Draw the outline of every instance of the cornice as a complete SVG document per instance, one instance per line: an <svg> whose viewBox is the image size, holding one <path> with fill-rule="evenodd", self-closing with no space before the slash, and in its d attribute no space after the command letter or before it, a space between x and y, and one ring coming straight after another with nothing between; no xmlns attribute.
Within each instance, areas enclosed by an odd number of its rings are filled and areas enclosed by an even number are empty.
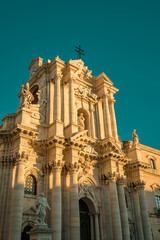
<svg viewBox="0 0 160 240"><path fill-rule="evenodd" d="M156 154L160 156L160 150L154 148L141 144L139 144L140 149L148 152L151 152L152 154Z"/></svg>

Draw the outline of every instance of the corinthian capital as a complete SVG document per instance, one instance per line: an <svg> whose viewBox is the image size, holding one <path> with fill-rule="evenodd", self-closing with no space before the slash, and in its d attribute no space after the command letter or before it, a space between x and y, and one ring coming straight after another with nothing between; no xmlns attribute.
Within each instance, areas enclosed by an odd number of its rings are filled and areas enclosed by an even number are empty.
<svg viewBox="0 0 160 240"><path fill-rule="evenodd" d="M64 161L60 160L56 161L53 161L51 165L52 172L53 171L57 170L61 171L63 166L64 166Z"/></svg>
<svg viewBox="0 0 160 240"><path fill-rule="evenodd" d="M140 189L144 189L145 188L145 184L146 184L143 180L139 180L138 182L137 180L137 188Z"/></svg>
<svg viewBox="0 0 160 240"><path fill-rule="evenodd" d="M13 159L15 159L16 164L26 164L28 160L28 155L23 151L21 152L17 152L13 155Z"/></svg>
<svg viewBox="0 0 160 240"><path fill-rule="evenodd" d="M70 172L78 172L79 168L79 164L76 162L74 163L69 163L67 167Z"/></svg>
<svg viewBox="0 0 160 240"><path fill-rule="evenodd" d="M61 80L63 76L61 71L57 71L57 72L56 76L57 80Z"/></svg>
<svg viewBox="0 0 160 240"><path fill-rule="evenodd" d="M119 177L117 179L117 185L124 185L124 180L123 176Z"/></svg>
<svg viewBox="0 0 160 240"><path fill-rule="evenodd" d="M108 173L107 178L109 182L116 182L117 178L117 174L114 172L112 173Z"/></svg>

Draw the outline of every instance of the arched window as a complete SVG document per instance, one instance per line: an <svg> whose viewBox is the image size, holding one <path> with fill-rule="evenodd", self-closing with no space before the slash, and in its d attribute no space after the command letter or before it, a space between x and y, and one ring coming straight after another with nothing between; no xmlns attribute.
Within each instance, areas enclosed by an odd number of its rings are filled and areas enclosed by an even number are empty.
<svg viewBox="0 0 160 240"><path fill-rule="evenodd" d="M29 175L26 177L25 184L24 193L27 194L32 195L36 195L37 191L37 183L35 177L33 175Z"/></svg>
<svg viewBox="0 0 160 240"><path fill-rule="evenodd" d="M151 168L156 169L155 165L155 161L152 159L150 159L150 162Z"/></svg>

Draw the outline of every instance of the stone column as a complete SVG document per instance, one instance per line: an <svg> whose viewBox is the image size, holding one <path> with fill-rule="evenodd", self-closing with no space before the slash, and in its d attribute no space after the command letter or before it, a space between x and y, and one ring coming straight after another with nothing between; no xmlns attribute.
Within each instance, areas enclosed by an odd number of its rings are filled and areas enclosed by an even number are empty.
<svg viewBox="0 0 160 240"><path fill-rule="evenodd" d="M96 240L100 240L100 234L99 227L99 223L98 214L96 214L94 215L95 219L95 235L96 239L95 237Z"/></svg>
<svg viewBox="0 0 160 240"><path fill-rule="evenodd" d="M4 185L5 186L3 200L3 208L1 214L1 222L0 227L2 239L6 239L4 238L5 224L6 218L10 216L6 216L7 212L7 205L9 200L8 196L9 188L9 184L10 172L11 158L9 157L6 162L6 177Z"/></svg>
<svg viewBox="0 0 160 240"><path fill-rule="evenodd" d="M69 227L70 229L69 218L69 202L70 204L69 197L70 180L70 176L67 170L65 169L64 173L64 177L63 194L63 230L64 230L63 234L62 239L66 240L70 240L70 231Z"/></svg>
<svg viewBox="0 0 160 240"><path fill-rule="evenodd" d="M116 183L116 177L114 173L112 175L111 173L108 179L109 181L110 196L111 210L112 222L113 238L115 240L122 240L122 230L121 225L120 212L119 208L118 197Z"/></svg>
<svg viewBox="0 0 160 240"><path fill-rule="evenodd" d="M26 156L24 152L21 154L17 154L16 157L16 171L15 175L14 192L12 202L11 217L11 221L10 240L20 240L21 238L21 231L22 219L23 207L24 189L24 170L27 158L27 154Z"/></svg>
<svg viewBox="0 0 160 240"><path fill-rule="evenodd" d="M61 191L61 175L62 165L63 167L62 161L55 161L52 163L53 179L52 196L52 206L51 211L52 209L51 218L51 224L52 228L54 231L53 235L53 239L60 240L61 240L62 224L62 217L61 219L62 213L62 207L61 200L62 202Z"/></svg>
<svg viewBox="0 0 160 240"><path fill-rule="evenodd" d="M3 239L8 239L9 233L10 218L11 214L10 215L12 203L12 187L13 171L14 163L12 160L10 163L9 169L10 168L9 184L8 187L8 194L7 198L8 198L6 210L6 213L5 226L3 226L4 228L4 232Z"/></svg>
<svg viewBox="0 0 160 240"><path fill-rule="evenodd" d="M122 230L123 240L127 240L130 239L130 233L129 229L128 214L126 204L125 198L124 185L124 180L122 179L118 179L117 182L118 195L119 199L119 204L121 220Z"/></svg>
<svg viewBox="0 0 160 240"><path fill-rule="evenodd" d="M0 222L0 238L1 236L1 228L3 221L2 213L4 208L4 204L3 206L4 201L2 200L4 200L5 184L6 177L7 165L7 158L8 157L4 158L2 165L2 179L0 191L0 217L1 215Z"/></svg>
<svg viewBox="0 0 160 240"><path fill-rule="evenodd" d="M94 110L92 104L90 104L90 109L91 123L91 135L94 139L95 135L95 126L94 115L94 111L93 113Z"/></svg>
<svg viewBox="0 0 160 240"><path fill-rule="evenodd" d="M62 76L61 72L58 72L56 77L55 86L55 91L54 106L54 120L58 120L61 121L61 80Z"/></svg>
<svg viewBox="0 0 160 240"><path fill-rule="evenodd" d="M107 240L111 240L113 239L112 224L111 209L110 197L109 186L109 182L107 181L104 186L104 194L105 208L106 212L105 210L106 222L107 238Z"/></svg>
<svg viewBox="0 0 160 240"><path fill-rule="evenodd" d="M136 226L137 230L138 239L144 240L143 231L141 217L140 210L140 206L138 193L136 189L134 187L132 190L133 201L134 205L135 221Z"/></svg>
<svg viewBox="0 0 160 240"><path fill-rule="evenodd" d="M115 114L114 105L115 101L113 97L112 96L112 100L111 98L109 102L110 110L111 123L113 136L116 140L117 142L118 140L117 127Z"/></svg>
<svg viewBox="0 0 160 240"><path fill-rule="evenodd" d="M94 240L94 225L93 214L90 214L90 228L91 236L91 240Z"/></svg>
<svg viewBox="0 0 160 240"><path fill-rule="evenodd" d="M1 188L2 183L3 169L3 162L4 161L0 160L0 190ZM0 197L1 195L1 190L0 192Z"/></svg>
<svg viewBox="0 0 160 240"><path fill-rule="evenodd" d="M108 137L112 137L111 124L109 109L108 98L107 93L105 93L104 96L104 109L105 115L104 113L105 120L104 118L105 130L105 136Z"/></svg>
<svg viewBox="0 0 160 240"><path fill-rule="evenodd" d="M78 171L78 164L74 163L76 164L70 164L69 168L70 174L70 240L80 240L80 223L79 206L78 189L77 173Z"/></svg>
<svg viewBox="0 0 160 240"><path fill-rule="evenodd" d="M69 105L70 109L69 111L70 117L70 123L75 123L75 103L74 88L74 78L72 77L70 77L69 82L69 97L70 107Z"/></svg>
<svg viewBox="0 0 160 240"><path fill-rule="evenodd" d="M145 240L152 240L152 236L150 223L148 210L147 205L145 193L144 188L145 183L142 181L140 182L139 182L137 186L139 197L140 206L142 222L144 237Z"/></svg>

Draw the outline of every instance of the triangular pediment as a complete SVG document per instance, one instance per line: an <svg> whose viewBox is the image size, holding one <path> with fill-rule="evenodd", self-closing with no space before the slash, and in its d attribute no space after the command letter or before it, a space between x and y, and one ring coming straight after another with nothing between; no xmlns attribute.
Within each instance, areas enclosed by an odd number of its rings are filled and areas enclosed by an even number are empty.
<svg viewBox="0 0 160 240"><path fill-rule="evenodd" d="M116 154L117 156L119 155L121 157L126 157L125 153L124 153L118 145L111 139L106 140L106 139L102 142L101 147L102 145L104 155L109 153L110 154Z"/></svg>
<svg viewBox="0 0 160 240"><path fill-rule="evenodd" d="M96 77L97 80L101 80L105 81L111 85L113 85L113 83L107 76L103 71L101 74Z"/></svg>
<svg viewBox="0 0 160 240"><path fill-rule="evenodd" d="M95 143L96 141L96 140L92 138L87 135L88 134L88 130L84 130L84 131L79 132L75 134L75 135L70 138L70 141L73 141L85 143L85 144L90 143Z"/></svg>

